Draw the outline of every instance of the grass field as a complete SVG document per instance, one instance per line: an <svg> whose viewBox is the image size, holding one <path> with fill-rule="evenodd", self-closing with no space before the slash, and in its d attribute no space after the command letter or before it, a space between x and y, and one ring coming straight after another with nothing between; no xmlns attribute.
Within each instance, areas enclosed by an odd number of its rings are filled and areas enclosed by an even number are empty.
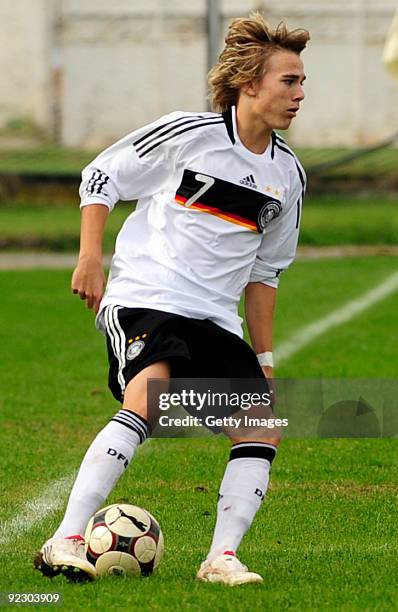
<svg viewBox="0 0 398 612"><path fill-rule="evenodd" d="M395 200L384 197L373 197L351 198L346 196L308 198L305 203L300 232L300 245L322 246L347 244L360 245L384 245L397 244L398 236L398 206ZM39 206L22 205L0 206L0 225L2 229L0 240L1 247L9 249L38 248L60 251L77 250L79 243L79 233L80 217L77 202L75 206L60 205L56 206L51 204ZM118 204L109 217L104 242L105 251L111 252L118 232L124 220L131 211L133 204Z"/></svg>
<svg viewBox="0 0 398 612"><path fill-rule="evenodd" d="M70 149L53 146L40 146L31 149L19 150L0 149L0 173L33 175L37 174L58 175L79 175L81 169L91 161L97 155L98 151L85 151L78 149ZM344 164L343 170L339 167L325 172L325 174L342 174L349 177L366 176L367 178L385 173L395 175L398 161L398 150L394 147L388 147L376 151ZM341 159L356 153L362 153L363 149L345 148L338 147L332 148L307 148L293 147L305 168L310 169L323 162L328 162ZM289 135L284 136L289 143Z"/></svg>
<svg viewBox="0 0 398 612"><path fill-rule="evenodd" d="M166 553L157 574L148 579L106 579L88 585L71 585L62 576L48 582L30 566L33 553L59 522L68 485L90 440L118 408L106 388L106 363L102 337L94 330L92 316L69 291L70 271L11 271L0 273L3 323L1 330L3 361L1 371L0 426L1 466L0 591L61 592L64 610L239 610L396 610L397 542L398 445L396 439L286 440L279 450L267 499L240 550L242 560L265 576L265 584L232 589L195 583L194 574L210 543L218 487L228 453L227 441L216 438L201 440L155 440L145 445L110 497L111 502L126 499L148 508L159 520L165 533ZM279 377L398 378L394 332L396 325L396 293L321 337L278 366ZM281 281L276 324L276 346L303 326L321 318L380 283L397 270L397 257L379 257L296 263ZM52 497L41 499L47 487L52 487ZM47 512L50 501L54 511Z"/></svg>

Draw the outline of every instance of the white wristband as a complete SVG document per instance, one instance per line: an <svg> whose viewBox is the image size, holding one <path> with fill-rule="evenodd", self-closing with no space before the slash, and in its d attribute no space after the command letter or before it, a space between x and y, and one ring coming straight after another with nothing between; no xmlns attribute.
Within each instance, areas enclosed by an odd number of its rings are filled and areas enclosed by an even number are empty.
<svg viewBox="0 0 398 612"><path fill-rule="evenodd" d="M260 366L270 367L273 368L273 354L271 351L267 351L256 355L259 362Z"/></svg>

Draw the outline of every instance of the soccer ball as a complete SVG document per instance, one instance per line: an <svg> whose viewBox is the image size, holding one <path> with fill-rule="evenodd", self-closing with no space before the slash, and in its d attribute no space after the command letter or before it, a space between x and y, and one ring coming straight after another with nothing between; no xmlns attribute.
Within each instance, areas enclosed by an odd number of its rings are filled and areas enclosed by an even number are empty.
<svg viewBox="0 0 398 612"><path fill-rule="evenodd" d="M97 511L90 520L87 526L85 535L87 559L95 566L99 576L110 575L127 575L131 576L140 575L146 576L151 574L157 567L163 555L164 549L163 534L157 521L149 512L141 508L130 504L122 503L107 506Z"/></svg>

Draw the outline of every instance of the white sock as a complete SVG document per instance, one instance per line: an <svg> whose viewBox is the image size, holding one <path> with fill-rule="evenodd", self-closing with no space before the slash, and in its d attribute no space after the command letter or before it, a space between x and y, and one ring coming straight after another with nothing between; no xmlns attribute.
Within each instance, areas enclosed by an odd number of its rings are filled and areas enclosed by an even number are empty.
<svg viewBox="0 0 398 612"><path fill-rule="evenodd" d="M120 477L128 466L139 444L145 441L148 431L145 419L128 410L121 409L113 418L98 434L87 451L80 468L72 489L64 517L53 537L60 538L76 535L83 535L88 522L93 513L99 508L114 487Z"/></svg>
<svg viewBox="0 0 398 612"><path fill-rule="evenodd" d="M216 524L211 547L207 559L211 559L227 551L235 553L240 544L243 537L249 528L265 496L268 486L270 468L276 453L276 447L270 444L249 442L237 444L232 447L230 456L220 488Z"/></svg>

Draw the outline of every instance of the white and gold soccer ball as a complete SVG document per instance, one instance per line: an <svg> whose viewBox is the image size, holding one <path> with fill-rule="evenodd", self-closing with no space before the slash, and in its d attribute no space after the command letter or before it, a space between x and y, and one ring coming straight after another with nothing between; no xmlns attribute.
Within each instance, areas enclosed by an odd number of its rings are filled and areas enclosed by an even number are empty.
<svg viewBox="0 0 398 612"><path fill-rule="evenodd" d="M132 576L141 575L146 576L151 574L157 567L163 555L164 549L164 542L163 535L158 522L149 512L140 507L125 503L108 505L97 511L90 520L87 526L85 535L87 559L96 567L98 576L111 575L127 575Z"/></svg>

